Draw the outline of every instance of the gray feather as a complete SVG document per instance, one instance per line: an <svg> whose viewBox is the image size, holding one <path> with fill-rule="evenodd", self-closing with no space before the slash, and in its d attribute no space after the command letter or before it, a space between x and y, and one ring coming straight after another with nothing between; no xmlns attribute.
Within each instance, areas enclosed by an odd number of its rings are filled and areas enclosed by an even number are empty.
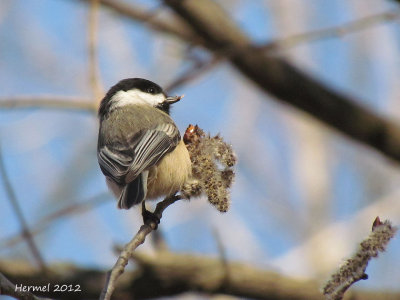
<svg viewBox="0 0 400 300"><path fill-rule="evenodd" d="M145 198L147 186L147 174L145 177L139 176L144 171L157 164L163 156L175 149L180 140L180 134L174 123L162 123L151 129L140 131L124 141L106 143L103 145L99 145L98 154L98 159L102 172L116 183L125 186L119 200L119 206L123 208L128 208L134 204L139 203ZM132 200L127 198L133 197Z"/></svg>

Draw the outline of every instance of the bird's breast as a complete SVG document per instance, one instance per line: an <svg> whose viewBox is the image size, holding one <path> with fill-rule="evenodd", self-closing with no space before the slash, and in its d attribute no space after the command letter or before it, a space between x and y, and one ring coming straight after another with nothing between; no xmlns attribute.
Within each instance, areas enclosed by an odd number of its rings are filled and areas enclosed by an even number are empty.
<svg viewBox="0 0 400 300"><path fill-rule="evenodd" d="M180 190L183 185L191 175L191 160L187 149L182 140L181 140L175 149L171 152L164 156L158 164L149 169L147 199L154 199L163 196L167 196L175 192Z"/></svg>

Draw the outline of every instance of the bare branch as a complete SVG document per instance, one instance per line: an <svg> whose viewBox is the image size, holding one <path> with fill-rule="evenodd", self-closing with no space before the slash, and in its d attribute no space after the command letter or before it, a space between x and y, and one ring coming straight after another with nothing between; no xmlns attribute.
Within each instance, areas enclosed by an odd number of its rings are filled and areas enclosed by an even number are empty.
<svg viewBox="0 0 400 300"><path fill-rule="evenodd" d="M333 37L341 37L353 33L387 22L398 20L400 17L400 11L389 11L369 16L337 26L300 33L284 38L275 40L258 47L260 49L269 52L276 53L279 51L294 47L298 45Z"/></svg>
<svg viewBox="0 0 400 300"><path fill-rule="evenodd" d="M267 55L255 46L251 46L249 38L241 31L218 5L210 0L197 1L193 0L180 1L174 0L164 0L172 9L188 23L195 32L204 39L206 48L214 52L223 49L231 49L235 54L229 58L230 62L241 72L255 83L264 91L282 101L290 104L310 114L319 120L336 129L347 136L372 147L391 158L400 161L400 128L397 124L378 115L357 103L361 102L336 92L297 69L282 58Z"/></svg>
<svg viewBox="0 0 400 300"><path fill-rule="evenodd" d="M176 254L169 252L159 252L150 255L136 251L133 258L139 269L131 284L132 290L136 299L144 299L166 297L192 291L209 294L224 294L242 298L283 300L287 299L296 300L320 300L324 298L319 289L317 282L290 278L274 272L263 270L259 267L229 261L225 267L219 258L213 258L202 256ZM347 299L361 299L365 300L380 299L397 299L396 295L388 293L354 291L349 294ZM229 276L225 275L228 269ZM148 288L150 283L152 288Z"/></svg>
<svg viewBox="0 0 400 300"><path fill-rule="evenodd" d="M93 96L97 101L97 104L101 100L103 93L102 85L101 85L98 60L98 50L97 52L98 37L97 33L98 27L98 18L99 0L91 0L90 5L88 23L89 30L88 31L88 45L89 67L89 79L90 85L92 89Z"/></svg>
<svg viewBox="0 0 400 300"><path fill-rule="evenodd" d="M119 14L128 18L135 21L141 22L147 25L151 28L162 33L168 34L178 38L184 41L192 43L197 44L201 43L201 39L179 20L175 18L167 21L155 18L153 13L145 11L137 6L131 5L118 0L100 0L100 4ZM90 0L80 0L83 1L92 1Z"/></svg>
<svg viewBox="0 0 400 300"><path fill-rule="evenodd" d="M16 215L25 239L26 239L28 246L37 264L43 271L46 269L44 260L38 248L30 231L27 223L25 219L21 208L19 204L14 190L9 179L4 162L1 147L0 148L0 172L3 179L4 186L9 200L12 207Z"/></svg>
<svg viewBox="0 0 400 300"><path fill-rule="evenodd" d="M225 59L220 56L215 55L212 59L204 62L196 62L193 67L175 79L165 87L165 91L169 92L195 79L206 72L210 71L211 70L219 64L219 62L223 61Z"/></svg>
<svg viewBox="0 0 400 300"><path fill-rule="evenodd" d="M383 252L390 240L395 235L397 228L392 226L389 221L381 222L380 221L378 216L374 222L372 231L366 239L360 243L359 247L356 253L343 264L331 277L323 289L324 294L328 300L339 300L343 299L345 293L351 285L361 280L367 279L368 277L365 271L369 262L372 258L377 257L379 252Z"/></svg>
<svg viewBox="0 0 400 300"><path fill-rule="evenodd" d="M150 220L149 222L141 226L139 230L132 240L125 246L112 270L108 272L106 282L100 297L101 300L110 300L115 287L116 282L119 277L124 271L129 259L132 257L135 250L139 245L143 244L147 235L151 232L156 229L158 224L154 220ZM163 211L170 205L182 198L179 196L173 195L165 199L157 204L154 214L161 219Z"/></svg>
<svg viewBox="0 0 400 300"><path fill-rule="evenodd" d="M24 292L17 289L15 285L8 280L1 272L0 275L0 295L7 295L22 300L41 300L45 298L40 298L36 296L29 292Z"/></svg>
<svg viewBox="0 0 400 300"><path fill-rule="evenodd" d="M394 21L400 18L400 11L388 11L343 24L341 25L297 34L280 39L275 40L255 47L259 50L263 50L265 54L279 54L279 51L283 51L302 44L333 37L341 37L385 22ZM166 90L172 90L195 79L199 76L215 67L220 63L227 60L243 51L243 48L238 51L228 51L226 49L222 51L215 51L214 56L211 60L204 62L198 62L191 69L180 76L167 86Z"/></svg>
<svg viewBox="0 0 400 300"><path fill-rule="evenodd" d="M225 269L219 258L213 258L196 255L182 255L164 251L149 255L139 252L134 252L133 258L139 270L135 271L129 271L119 279L118 286L113 295L113 299L145 299L172 296L187 292L205 293L209 295L223 294L235 296L241 298L286 300L323 300L317 282L298 280L246 264L235 262L228 262L229 275L229 281L225 281ZM29 286L41 286L49 284L54 288L54 284L79 285L81 292L68 292L60 293L55 291L36 293L39 295L54 298L73 300L88 299L95 299L100 293L103 287L105 271L101 270L84 268L68 263L51 265L48 266L49 273L41 273L25 261L8 261L0 260L0 272L9 278L12 282ZM346 299L356 299L371 300L376 299L395 300L399 299L399 293L392 293L380 291L349 291Z"/></svg>
<svg viewBox="0 0 400 300"><path fill-rule="evenodd" d="M83 111L85 112L96 113L97 109L96 103L92 100L79 98L72 98L56 96L48 96L39 96L13 97L0 99L0 109L9 109L20 108L18 109L35 108L49 109L66 110Z"/></svg>
<svg viewBox="0 0 400 300"><path fill-rule="evenodd" d="M108 192L104 192L93 197L85 201L80 202L69 205L45 216L30 226L30 231L33 236L38 234L44 231L53 225L55 221L58 221L62 218L73 214L82 213L92 209L93 207L104 203L110 199ZM24 232L19 232L21 233L0 240L0 250L12 247L17 244L24 240Z"/></svg>

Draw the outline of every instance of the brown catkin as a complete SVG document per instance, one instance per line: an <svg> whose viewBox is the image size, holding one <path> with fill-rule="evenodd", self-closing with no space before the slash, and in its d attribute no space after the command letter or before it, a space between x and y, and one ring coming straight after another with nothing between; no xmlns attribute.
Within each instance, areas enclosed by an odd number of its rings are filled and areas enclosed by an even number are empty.
<svg viewBox="0 0 400 300"><path fill-rule="evenodd" d="M377 257L379 252L384 251L391 238L395 235L397 228L391 225L390 221L381 222L378 217L374 223L373 230L367 238L361 242L356 253L350 258L333 274L323 288L323 293L326 297L326 299L333 300L342 299L345 292L352 284L368 277L365 273L368 263L373 257ZM379 223L376 226L375 223Z"/></svg>
<svg viewBox="0 0 400 300"><path fill-rule="evenodd" d="M220 211L225 212L229 209L230 201L230 197L229 188L231 187L235 174L233 168L236 163L236 157L231 146L225 142L219 135L212 137L206 134L197 126L190 125L185 133L184 140L191 158L192 166L192 177L186 182L181 191L184 197L189 198L203 194L207 195L208 201Z"/></svg>

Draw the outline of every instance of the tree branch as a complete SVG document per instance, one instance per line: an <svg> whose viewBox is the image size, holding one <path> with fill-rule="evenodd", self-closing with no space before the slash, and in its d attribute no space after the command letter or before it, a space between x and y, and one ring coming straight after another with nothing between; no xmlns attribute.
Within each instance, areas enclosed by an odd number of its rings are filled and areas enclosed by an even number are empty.
<svg viewBox="0 0 400 300"><path fill-rule="evenodd" d="M333 37L339 37L363 30L376 25L400 19L400 12L398 11L389 11L369 16L337 26L330 27L306 32L292 35L284 38L275 40L257 48L270 52L274 52L287 49L302 44Z"/></svg>
<svg viewBox="0 0 400 300"><path fill-rule="evenodd" d="M283 59L269 56L252 44L245 34L240 30L217 4L209 0L200 1L192 0L181 1L173 0L164 0L175 12L185 20L188 24L204 41L207 48L213 52L228 48L234 54L229 59L234 66L244 75L250 79L264 91L310 114L319 120L336 129L347 136L372 147L391 158L400 161L400 127L395 123L380 116L358 104L358 101L338 93L302 72Z"/></svg>
<svg viewBox="0 0 400 300"><path fill-rule="evenodd" d="M297 300L320 300L324 299L320 291L318 282L294 279L272 272L263 270L252 266L239 263L230 262L226 264L219 259L199 256L176 254L169 252L158 252L154 255L150 255L140 252L136 252L133 257L136 263L140 268L131 285L137 299L146 299L165 296L171 296L186 292L195 291L208 294L225 294L241 298L282 300L286 299ZM397 299L398 295L387 293L354 291L348 293L344 299L361 299L365 300L380 299Z"/></svg>
<svg viewBox="0 0 400 300"><path fill-rule="evenodd" d="M3 179L4 187L11 205L16 215L18 221L20 225L23 236L26 241L29 248L37 264L43 272L46 269L44 260L39 249L36 244L32 235L30 231L27 223L22 211L21 207L18 202L15 192L12 186L6 170L6 167L4 163L1 146L0 149L0 173Z"/></svg>
<svg viewBox="0 0 400 300"><path fill-rule="evenodd" d="M373 15L354 21L342 25L296 34L269 42L255 47L259 50L263 50L265 54L271 54L297 46L297 45L306 43L331 37L340 37L375 25L384 22L392 21L400 18L400 13L397 11L390 11L374 15ZM201 62L196 62L193 67L170 83L164 90L168 91L172 90L186 83L191 81L199 76L215 67L220 63L227 60L233 55L238 54L233 51L214 51L214 58Z"/></svg>
<svg viewBox="0 0 400 300"><path fill-rule="evenodd" d="M56 109L63 110L71 110L87 112L96 114L97 110L97 105L95 101L86 99L55 96L29 96L25 97L13 97L0 99L0 109L10 109L19 108L23 109L30 108Z"/></svg>
<svg viewBox="0 0 400 300"><path fill-rule="evenodd" d="M143 10L137 6L131 5L118 0L99 0L100 4L117 13L132 20L144 23L150 27L150 28L163 33L177 37L182 40L197 44L201 43L201 39L179 20L177 19L169 20L167 21L155 18L153 14ZM80 0L88 2L92 0Z"/></svg>
<svg viewBox="0 0 400 300"><path fill-rule="evenodd" d="M377 257L379 252L383 252L386 248L390 240L395 236L397 229L396 227L392 226L391 222L387 220L382 223L378 217L374 220L372 231L368 237L361 242L356 253L350 258L334 273L326 284L323 289L323 293L326 297L327 300L339 300L343 299L345 292L355 283L361 280L365 280L369 277L365 272L369 262L373 258Z"/></svg>
<svg viewBox="0 0 400 300"><path fill-rule="evenodd" d="M139 245L143 244L147 235L151 232L157 228L158 224L153 220L149 220L148 222L141 226L139 230L132 240L125 246L112 270L108 272L106 282L101 294L100 299L103 300L110 300L115 287L116 282L119 277L124 271L129 259L133 256L135 250ZM163 211L170 205L182 198L179 196L173 195L165 199L157 204L154 214L160 219L161 219Z"/></svg>
<svg viewBox="0 0 400 300"><path fill-rule="evenodd" d="M187 292L197 292L209 294L225 294L243 298L277 300L322 300L323 296L320 292L317 282L294 279L245 264L229 262L224 266L219 258L213 258L195 255L174 254L170 252L158 252L154 255L147 255L136 251L133 256L138 268L135 272L130 271L121 276L118 282L118 286L113 294L113 298L121 300L158 298L176 295ZM28 286L55 285L80 285L81 292L69 292L59 293L52 290L48 293L36 293L39 295L53 298L73 300L84 299L96 299L101 292L105 278L105 270L83 268L67 263L63 264L49 265L47 273L42 273L25 261L0 261L0 272L9 278L14 283ZM344 299L356 299L371 300L375 299L396 300L400 298L400 294L375 291L349 291ZM230 276L225 276L228 269Z"/></svg>
<svg viewBox="0 0 400 300"><path fill-rule="evenodd" d="M96 206L104 203L110 200L109 193L107 192L103 192L87 200L80 202L71 204L45 216L36 222L30 225L30 231L33 236L38 234L55 225L55 221L58 221L62 218L69 217L73 214L83 213L91 210ZM4 249L12 247L24 240L24 235L23 231L19 232L19 233L0 239L0 251Z"/></svg>
<svg viewBox="0 0 400 300"><path fill-rule="evenodd" d="M27 292L19 291L14 284L9 281L1 272L0 274L0 295L6 295L22 300L41 300L44 298L40 298L36 296L29 292Z"/></svg>
<svg viewBox="0 0 400 300"><path fill-rule="evenodd" d="M97 49L98 41L98 37L97 33L98 29L98 18L99 0L91 0L90 5L88 21L88 46L89 68L89 80L92 91L92 96L96 99L96 103L100 102L103 95L103 91L100 78L100 74L98 66L98 53Z"/></svg>

